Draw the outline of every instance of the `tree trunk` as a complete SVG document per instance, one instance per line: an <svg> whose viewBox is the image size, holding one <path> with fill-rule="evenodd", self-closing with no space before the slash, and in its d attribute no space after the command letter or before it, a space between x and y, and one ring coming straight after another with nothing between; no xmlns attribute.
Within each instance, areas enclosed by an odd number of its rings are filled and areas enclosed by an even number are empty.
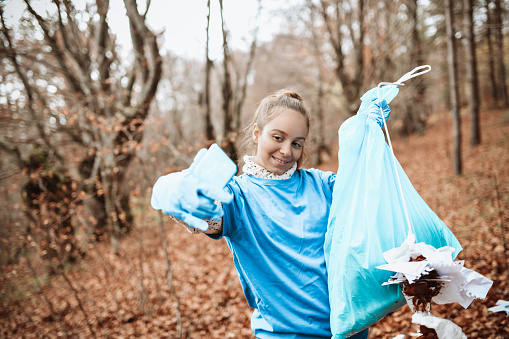
<svg viewBox="0 0 509 339"><path fill-rule="evenodd" d="M498 103L498 89L496 81L495 70L495 54L494 50L492 29L493 23L493 15L491 7L490 9L491 0L487 0L486 3L487 23L486 34L487 45L488 51L487 55L489 68L489 80L492 100L495 107Z"/></svg>
<svg viewBox="0 0 509 339"><path fill-rule="evenodd" d="M496 60L497 60L499 80L500 82L499 86L500 90L500 98L501 98L503 107L505 108L509 107L509 102L507 90L506 79L506 74L504 60L504 49L503 28L502 13L503 9L500 0L495 0L495 23L495 38L497 49Z"/></svg>
<svg viewBox="0 0 509 339"><path fill-rule="evenodd" d="M210 89L210 76L213 63L209 56L209 40L210 18L210 0L207 0L207 6L208 10L207 15L206 40L206 51L205 55L206 59L205 68L205 82L204 95L203 102L199 103L204 107L205 113L205 132L206 138L208 142L212 142L215 140L215 136L214 129L211 118L211 112Z"/></svg>
<svg viewBox="0 0 509 339"><path fill-rule="evenodd" d="M259 26L257 25L253 31L252 41L250 47L248 58L243 72L237 72L237 78L236 85L234 93L234 109L233 116L234 120L233 127L234 131L238 134L241 128L242 109L245 101L247 92L248 78L254 63L255 55L257 47L257 42ZM258 24L262 9L261 0L258 0L258 7L256 16L255 20Z"/></svg>
<svg viewBox="0 0 509 339"><path fill-rule="evenodd" d="M219 0L221 16L221 22L223 41L223 80L222 84L223 114L223 144L222 146L224 150L232 160L232 161L237 162L238 156L235 144L236 134L233 128L233 111L232 107L233 95L229 66L230 60L230 53L227 40L227 36L228 34L225 28L223 13L223 1Z"/></svg>
<svg viewBox="0 0 509 339"><path fill-rule="evenodd" d="M315 125L316 125L314 142L316 145L316 150L313 155L313 162L315 165L319 165L323 163L322 152L324 152L328 155L330 155L330 150L326 143L323 135L324 125L324 110L323 106L324 92L324 83L323 78L321 53L319 43L319 37L316 31L315 22L315 8L311 0L307 0L307 5L310 10L310 15L309 28L312 34L312 38L311 40L313 47L313 52L316 63L317 72L316 76L317 88L315 111L317 119Z"/></svg>
<svg viewBox="0 0 509 339"><path fill-rule="evenodd" d="M405 108L403 119L402 133L408 135L414 133L422 133L426 127L427 105L425 98L426 87L423 79L419 78L414 80L416 84L410 88L412 96L412 100L406 100L403 104ZM425 64L424 59L421 40L419 36L418 25L418 0L410 0L408 3L409 23L411 26L410 30L411 34L410 45L410 62L413 67Z"/></svg>
<svg viewBox="0 0 509 339"><path fill-rule="evenodd" d="M461 151L461 128L460 130L461 120L459 110L459 97L457 81L457 63L454 26L454 19L451 0L445 0L445 14L447 35L448 57L448 63L450 87L450 96L452 116L453 134L453 169L455 174L459 176L462 172Z"/></svg>
<svg viewBox="0 0 509 339"><path fill-rule="evenodd" d="M481 144L479 113L479 99L477 75L477 65L475 51L475 43L473 27L473 17L472 0L463 0L464 12L464 23L465 31L467 71L467 79L469 91L469 100L470 134L470 145L475 146Z"/></svg>
<svg viewBox="0 0 509 339"><path fill-rule="evenodd" d="M87 197L84 202L86 208L87 214L91 216L92 227L95 236L97 240L102 240L104 235L109 233L114 240L131 230L133 218L129 202L129 193L120 189L124 184L126 167L122 167L122 164L117 164L112 168L113 164L107 165L101 163L105 160L95 154L95 153L83 160L80 166L80 173L84 182L89 182L90 184L85 186ZM126 156L125 161L127 167L130 162L132 157Z"/></svg>

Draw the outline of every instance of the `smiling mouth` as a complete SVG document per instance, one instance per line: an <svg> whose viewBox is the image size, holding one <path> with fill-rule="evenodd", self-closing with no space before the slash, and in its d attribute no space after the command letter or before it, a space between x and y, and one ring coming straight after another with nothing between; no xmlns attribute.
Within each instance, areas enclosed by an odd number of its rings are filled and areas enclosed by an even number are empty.
<svg viewBox="0 0 509 339"><path fill-rule="evenodd" d="M289 163L291 161L284 161L275 157L272 158L275 160L276 160L276 162L282 165L285 165Z"/></svg>

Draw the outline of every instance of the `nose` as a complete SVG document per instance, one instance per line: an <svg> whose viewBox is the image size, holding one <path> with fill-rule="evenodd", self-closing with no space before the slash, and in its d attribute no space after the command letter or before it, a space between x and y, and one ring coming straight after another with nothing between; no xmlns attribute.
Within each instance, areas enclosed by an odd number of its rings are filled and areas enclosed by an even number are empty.
<svg viewBox="0 0 509 339"><path fill-rule="evenodd" d="M282 155L286 157L290 155L291 153L291 143L287 142L285 142L282 146L281 144L280 152Z"/></svg>

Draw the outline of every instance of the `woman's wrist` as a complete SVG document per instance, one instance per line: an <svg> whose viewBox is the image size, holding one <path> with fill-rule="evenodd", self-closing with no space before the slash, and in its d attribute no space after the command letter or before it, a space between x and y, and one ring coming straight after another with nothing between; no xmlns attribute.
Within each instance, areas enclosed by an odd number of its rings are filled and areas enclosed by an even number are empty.
<svg viewBox="0 0 509 339"><path fill-rule="evenodd" d="M190 226L180 219L177 218L171 215L169 215L171 219L185 228L189 233L194 234L204 233L210 235L214 235L221 234L223 225L222 224L222 218L219 219L221 220L204 220L208 223L209 227L206 231L201 230L197 228L193 227Z"/></svg>

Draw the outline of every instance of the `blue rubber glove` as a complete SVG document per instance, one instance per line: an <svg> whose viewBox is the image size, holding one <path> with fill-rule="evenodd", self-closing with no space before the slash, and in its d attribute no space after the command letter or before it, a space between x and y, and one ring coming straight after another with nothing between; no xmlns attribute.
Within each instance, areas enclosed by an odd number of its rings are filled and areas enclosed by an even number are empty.
<svg viewBox="0 0 509 339"><path fill-rule="evenodd" d="M377 92L377 87L371 89L364 94L360 99L362 102L360 107L358 111L363 111L367 109L371 104L374 100L378 99L378 92L380 93L380 98L385 99L388 105L396 96L399 92L399 88L390 86L382 86Z"/></svg>
<svg viewBox="0 0 509 339"><path fill-rule="evenodd" d="M187 169L180 172L173 173L160 177L154 185L152 194L151 203L152 207L157 210L162 210L165 214L169 214L180 219L190 226L204 231L208 229L208 223L201 219L211 219L218 220L223 214L222 207L214 202L216 200L226 203L230 202L233 197L224 190L223 186L219 187L213 183L202 180L196 175L195 170L196 166L205 155L208 150L202 149L197 153L191 166Z"/></svg>
<svg viewBox="0 0 509 339"><path fill-rule="evenodd" d="M387 121L389 117L390 113L390 109L388 105L396 96L399 92L399 88L390 86L384 86L378 89L376 87L369 90L360 98L362 102L357 114L362 115L367 115L369 119L376 121L381 128L384 124L382 113L380 109L381 107L385 117L385 121ZM378 98L378 94L380 94L380 98Z"/></svg>
<svg viewBox="0 0 509 339"><path fill-rule="evenodd" d="M368 117L366 118L377 122L380 127L383 127L384 123L384 119L382 115L382 110L386 121L388 120L390 113L390 108L387 103L385 99L376 99L365 109L363 111L359 110L357 114L360 115L364 115Z"/></svg>

